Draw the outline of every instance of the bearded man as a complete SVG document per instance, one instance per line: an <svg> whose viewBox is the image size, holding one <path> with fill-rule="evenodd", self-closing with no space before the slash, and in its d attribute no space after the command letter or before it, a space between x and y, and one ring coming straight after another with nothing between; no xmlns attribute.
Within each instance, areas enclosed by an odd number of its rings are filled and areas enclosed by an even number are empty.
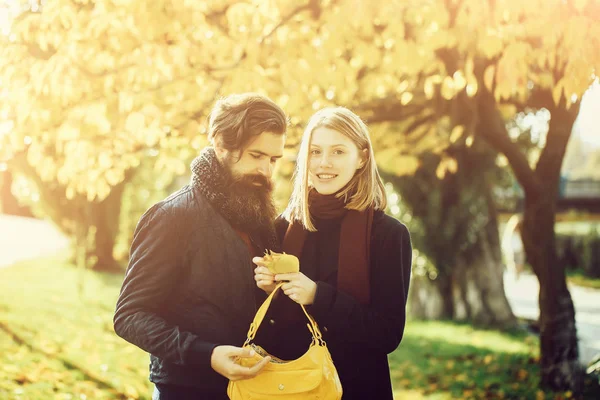
<svg viewBox="0 0 600 400"><path fill-rule="evenodd" d="M252 368L244 368L233 361L237 357L252 357L251 352L239 347L245 340L248 327L265 295L255 286L252 257L264 254L265 249L276 249L276 238L273 223L276 213L272 198L272 174L275 163L283 154L287 119L282 109L269 99L257 94L247 93L225 97L215 104L209 119L209 146L191 163L192 177L190 184L150 208L141 218L134 233L129 263L116 307L114 329L117 334L150 354L150 379L155 385L153 400L226 399L227 381L255 377L270 360L266 358Z"/></svg>

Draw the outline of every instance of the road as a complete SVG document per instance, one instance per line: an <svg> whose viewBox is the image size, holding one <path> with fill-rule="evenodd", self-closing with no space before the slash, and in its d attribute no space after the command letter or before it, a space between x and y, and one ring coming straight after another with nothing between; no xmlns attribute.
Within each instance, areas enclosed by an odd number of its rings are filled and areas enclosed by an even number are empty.
<svg viewBox="0 0 600 400"><path fill-rule="evenodd" d="M0 214L0 268L11 265L19 261L38 257L58 252L68 247L68 240L52 223L42 220Z"/></svg>
<svg viewBox="0 0 600 400"><path fill-rule="evenodd" d="M595 355L600 353L600 290L568 285L573 300L576 312L576 324L578 333L580 356L581 362L587 365ZM513 311L517 316L532 319L537 319L539 315L538 301L539 285L537 278L532 274L522 274L517 281L511 272L507 272L504 277L504 281L506 294Z"/></svg>

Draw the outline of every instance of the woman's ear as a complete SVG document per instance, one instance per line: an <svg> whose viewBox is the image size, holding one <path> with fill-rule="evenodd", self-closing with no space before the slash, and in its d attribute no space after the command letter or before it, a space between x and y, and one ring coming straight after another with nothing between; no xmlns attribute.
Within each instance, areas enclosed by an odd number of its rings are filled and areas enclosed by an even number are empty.
<svg viewBox="0 0 600 400"><path fill-rule="evenodd" d="M368 159L368 149L363 149L360 153L360 160L358 165L357 170L363 168L365 165Z"/></svg>

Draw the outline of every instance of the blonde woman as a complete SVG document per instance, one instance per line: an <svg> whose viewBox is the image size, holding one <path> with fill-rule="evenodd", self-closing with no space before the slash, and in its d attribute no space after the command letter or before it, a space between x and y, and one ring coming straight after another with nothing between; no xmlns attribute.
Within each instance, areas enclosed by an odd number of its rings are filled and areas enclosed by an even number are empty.
<svg viewBox="0 0 600 400"><path fill-rule="evenodd" d="M276 223L278 235L283 250L300 258L300 273L273 275L264 266L262 258L255 258L255 279L258 287L270 294L278 282L286 281L282 288L286 296L280 296L267 319L271 324L256 341L276 356L289 360L297 358L306 351L310 343L310 337L299 307L292 302L306 305L320 326L341 380L345 399L393 399L387 355L397 349L402 338L405 325L405 309L411 270L412 250L409 232L403 224L384 213L386 202L385 190L377 169L367 127L359 117L344 107L322 109L311 118L302 138L295 174L293 192L286 210Z"/></svg>

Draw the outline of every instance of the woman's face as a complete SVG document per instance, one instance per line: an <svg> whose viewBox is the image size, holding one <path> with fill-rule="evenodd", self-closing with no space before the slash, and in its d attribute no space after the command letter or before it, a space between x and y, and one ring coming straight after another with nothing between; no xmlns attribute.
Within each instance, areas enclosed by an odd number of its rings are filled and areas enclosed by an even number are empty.
<svg viewBox="0 0 600 400"><path fill-rule="evenodd" d="M343 134L335 130L323 127L318 127L313 132L309 152L309 176L312 183L317 192L321 194L326 195L335 193L347 185L353 177L356 172L363 164L366 151L361 152L354 142L349 138Z"/></svg>

